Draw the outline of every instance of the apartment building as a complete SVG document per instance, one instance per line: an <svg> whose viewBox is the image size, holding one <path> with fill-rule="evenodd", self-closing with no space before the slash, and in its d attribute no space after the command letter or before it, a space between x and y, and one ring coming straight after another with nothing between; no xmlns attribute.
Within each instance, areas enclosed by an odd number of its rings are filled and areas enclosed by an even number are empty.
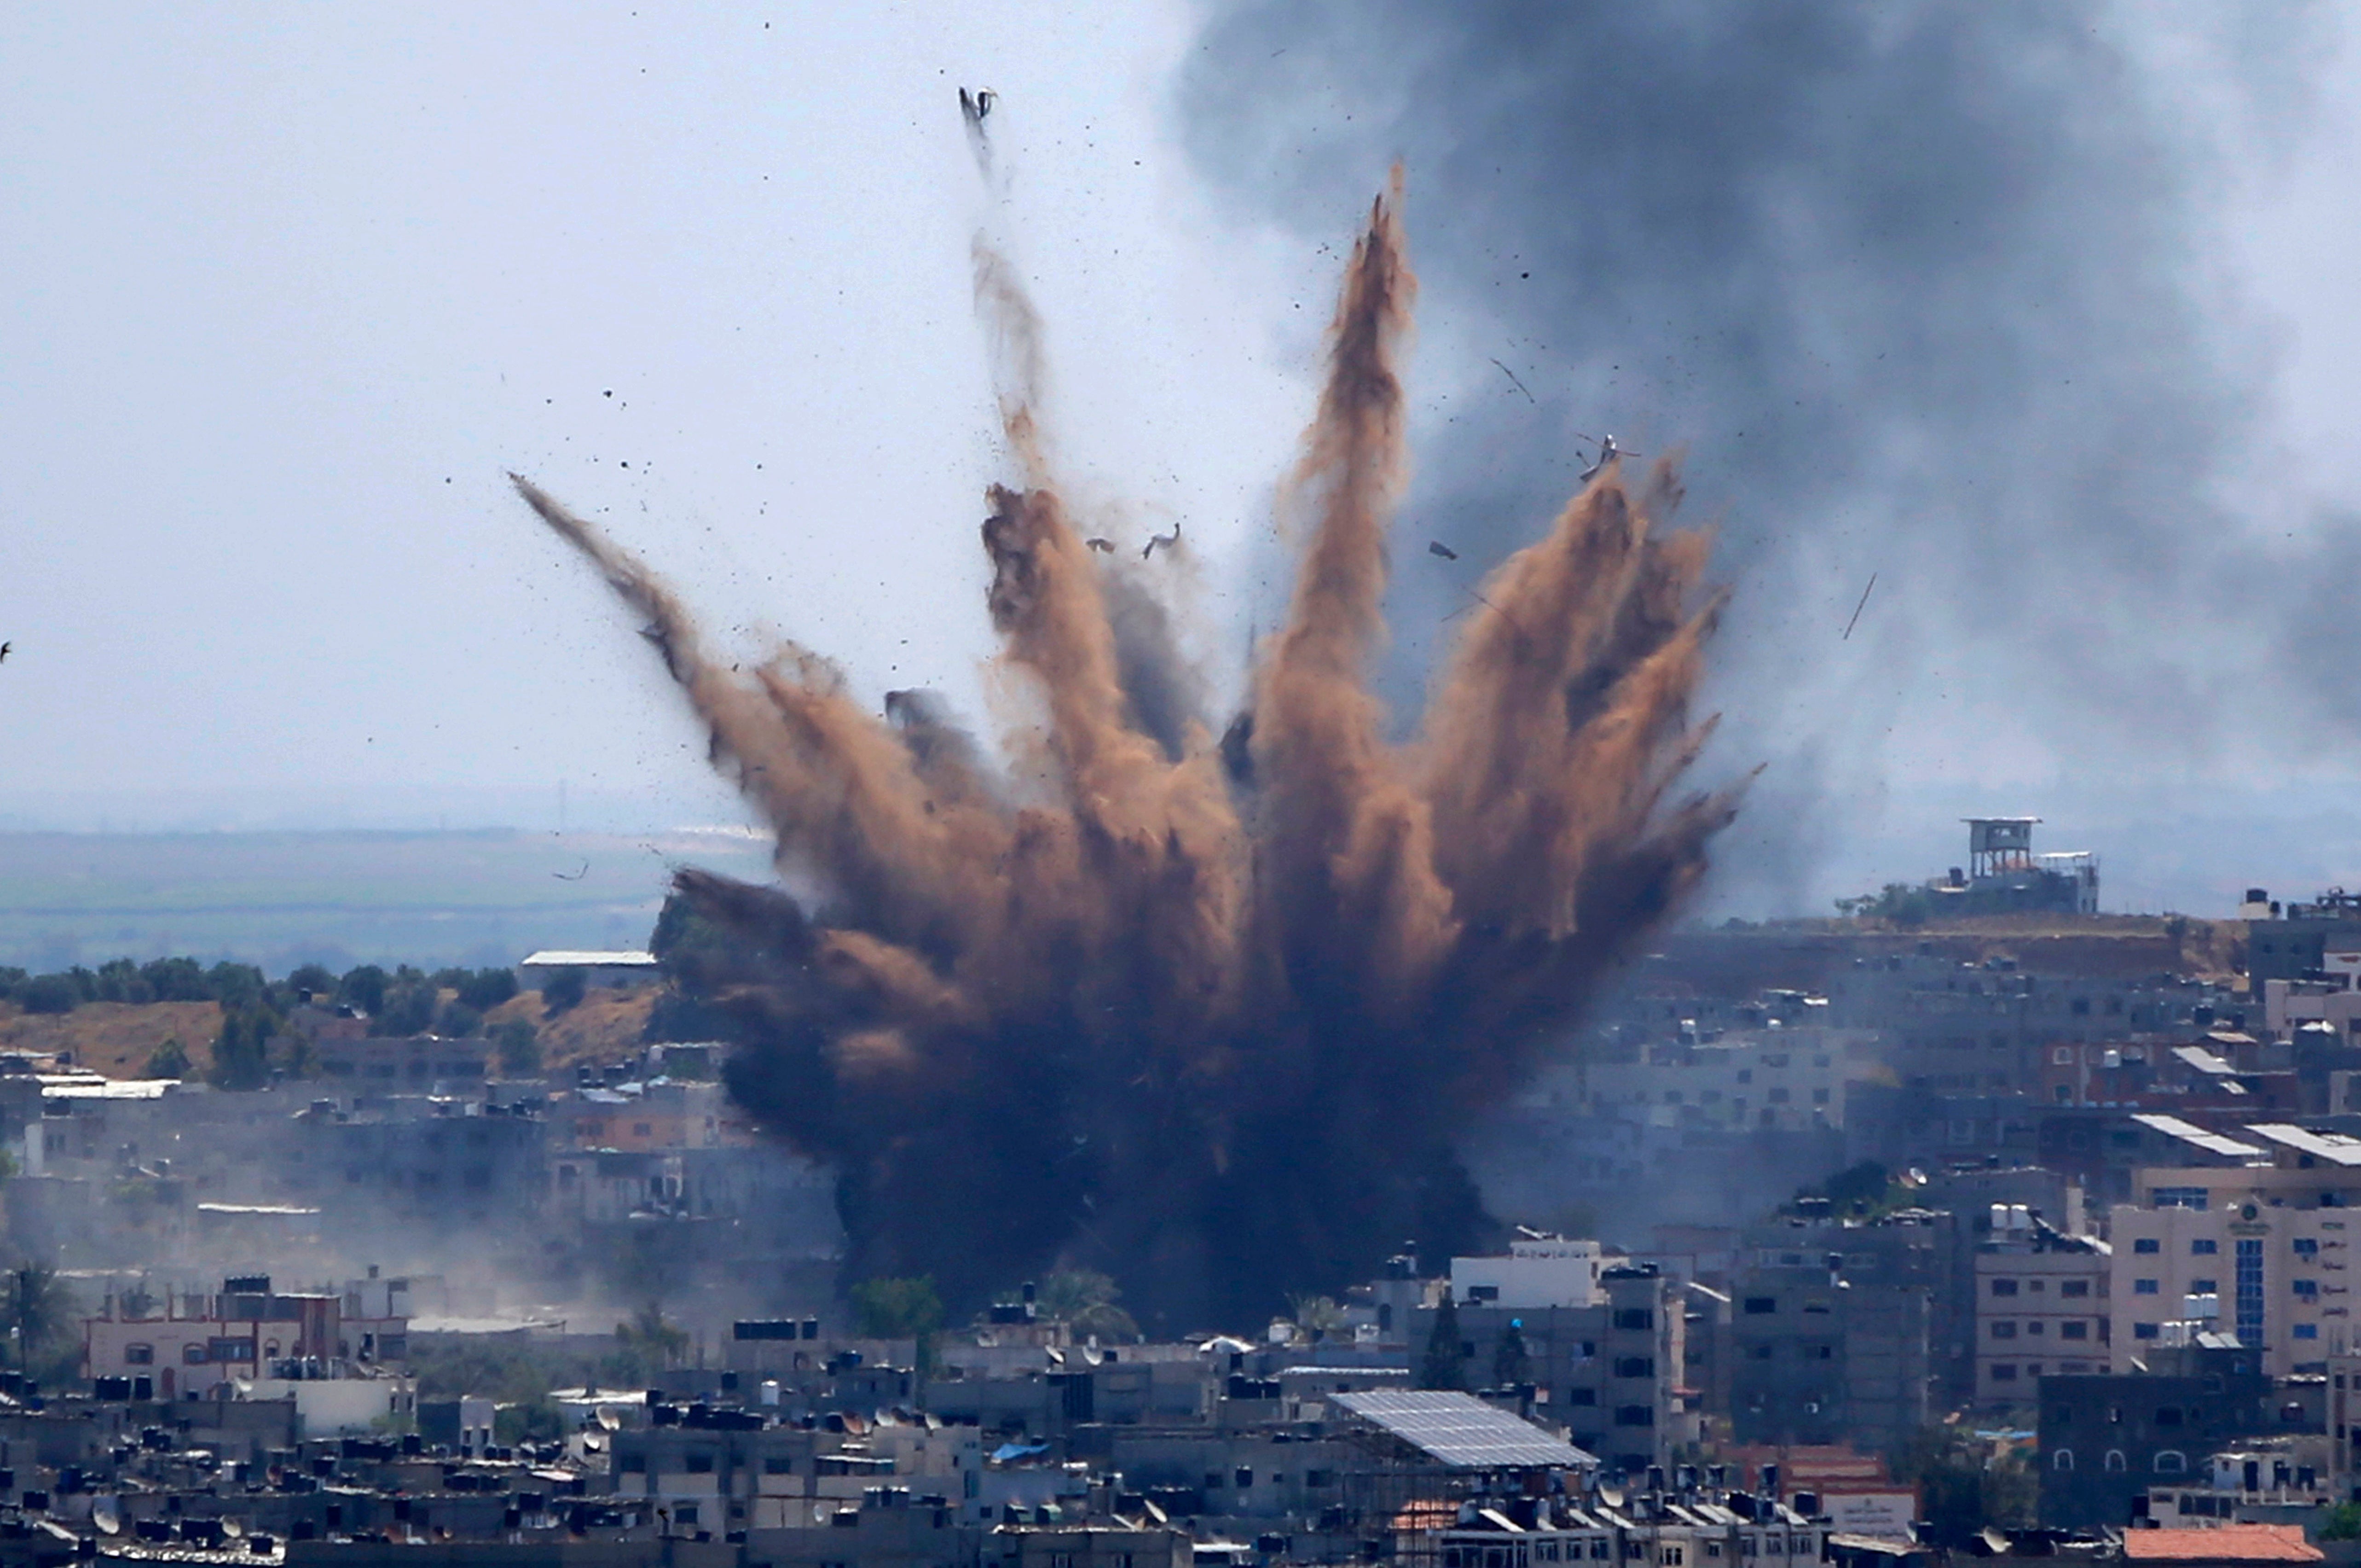
<svg viewBox="0 0 2361 1568"><path fill-rule="evenodd" d="M2039 1221L2026 1206L1994 1204L1986 1238L1979 1244L1973 1263L1974 1319L1973 1398L1982 1408L2033 1404L2043 1376L2105 1373L2112 1369L2111 1247L2104 1240L2067 1234Z"/></svg>

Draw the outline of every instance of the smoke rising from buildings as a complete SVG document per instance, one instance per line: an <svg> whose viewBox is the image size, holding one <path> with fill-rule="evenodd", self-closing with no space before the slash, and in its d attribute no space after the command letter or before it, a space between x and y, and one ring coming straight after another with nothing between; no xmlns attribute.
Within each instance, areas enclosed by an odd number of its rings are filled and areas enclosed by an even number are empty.
<svg viewBox="0 0 2361 1568"><path fill-rule="evenodd" d="M1681 493L1669 463L1633 483L1610 465L1482 585L1415 739L1397 745L1367 677L1382 641L1388 527L1406 474L1401 348L1416 285L1403 249L1398 192L1376 203L1346 269L1317 412L1280 499L1304 545L1285 623L1259 648L1246 706L1221 738L1175 653L1156 583L1180 540L1153 556L1094 549L1066 511L1034 424L1039 330L1009 270L980 248L977 293L1002 360L1003 417L1022 484L994 487L981 536L994 570L987 600L1007 674L1037 700L1038 723L1009 733L1003 773L922 694L896 694L882 720L855 705L825 661L794 647L747 671L708 652L693 618L644 564L525 479L521 493L624 599L710 735L712 756L775 830L781 872L811 898L687 871L677 886L703 927L674 960L742 1025L732 1089L775 1129L840 1169L851 1274L930 1273L962 1303L1060 1259L1108 1269L1172 1330L1272 1309L1287 1291L1358 1278L1403 1242L1465 1246L1483 1218L1451 1141L1475 1110L1520 1076L1619 956L1696 884L1735 792L1675 794L1703 737L1687 711L1721 603L1701 588L1703 541L1664 528Z"/></svg>
<svg viewBox="0 0 2361 1568"><path fill-rule="evenodd" d="M1765 907L1797 908L1827 833L1855 825L1887 767L1906 774L1934 756L1987 777L2085 773L2134 787L2159 768L2202 765L2245 723L2288 729L2323 716L2349 733L2350 706L2329 691L2350 627L2308 585L2346 580L2328 556L2349 532L2236 490L2266 370L2220 249L2227 202L2301 116L2305 57L2323 53L2322 23L2176 8L1857 3L1711 6L1670 0L1382 0L1376 7L1301 0L1227 0L1213 8L1174 104L1199 165L1252 218L1291 227L1398 157L1429 180L1422 269L1459 385L1420 413L1431 428L1411 506L1421 527L1489 562L1584 450L1573 433L1615 433L1642 450L1695 443L1689 483L1719 526L1721 560L1748 584L1708 696L1732 714L1731 753L1771 762L1747 824L1720 854L1761 878ZM1430 626L1459 585L1436 570L1398 585L1400 623ZM1389 683L1412 685L1427 652L1406 638ZM1839 634L1872 574L1880 586L1850 639ZM1781 865L1753 841L1768 834L1796 856Z"/></svg>

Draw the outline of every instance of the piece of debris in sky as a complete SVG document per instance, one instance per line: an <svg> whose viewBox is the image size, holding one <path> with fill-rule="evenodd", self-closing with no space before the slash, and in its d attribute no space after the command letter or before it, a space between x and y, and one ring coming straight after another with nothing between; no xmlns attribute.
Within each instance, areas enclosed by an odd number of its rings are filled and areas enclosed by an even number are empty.
<svg viewBox="0 0 2361 1568"><path fill-rule="evenodd" d="M1877 579L1877 574L1872 572L1861 598L1840 640L1848 641L1859 620Z"/></svg>
<svg viewBox="0 0 2361 1568"><path fill-rule="evenodd" d="M1445 560L1455 561L1459 559L1458 553L1440 542L1430 542L1428 548L1430 554Z"/></svg>
<svg viewBox="0 0 2361 1568"><path fill-rule="evenodd" d="M1112 553L1115 547L1113 542L1104 537L1095 536L1086 539L1085 543L1090 549L1101 553Z"/></svg>
<svg viewBox="0 0 2361 1568"><path fill-rule="evenodd" d="M1170 551L1177 547L1181 536L1181 524L1177 519L1170 535L1152 535L1144 546L1142 552L1142 560L1148 559L1157 548L1160 546Z"/></svg>
<svg viewBox="0 0 2361 1568"><path fill-rule="evenodd" d="M1537 404L1537 400L1511 368L1497 357L1492 357L1491 362L1501 370L1517 390L1526 396L1529 401Z"/></svg>

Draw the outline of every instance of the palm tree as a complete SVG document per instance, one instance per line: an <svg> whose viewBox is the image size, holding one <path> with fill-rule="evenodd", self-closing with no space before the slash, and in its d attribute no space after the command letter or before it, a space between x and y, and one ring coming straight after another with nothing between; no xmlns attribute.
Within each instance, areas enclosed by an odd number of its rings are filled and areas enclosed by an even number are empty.
<svg viewBox="0 0 2361 1568"><path fill-rule="evenodd" d="M69 1293L52 1267L29 1260L8 1272L0 1283L0 1320L15 1341L19 1374L29 1373L30 1358L37 1345L53 1336L64 1324L72 1307Z"/></svg>

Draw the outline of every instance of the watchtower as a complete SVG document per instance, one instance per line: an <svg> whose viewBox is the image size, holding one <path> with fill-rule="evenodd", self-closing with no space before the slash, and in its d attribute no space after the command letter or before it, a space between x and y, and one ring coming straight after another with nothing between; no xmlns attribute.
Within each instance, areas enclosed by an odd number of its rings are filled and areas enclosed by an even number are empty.
<svg viewBox="0 0 2361 1568"><path fill-rule="evenodd" d="M1970 828L1970 877L1975 879L2035 869L2031 848L2032 829L2040 817L1964 818Z"/></svg>

